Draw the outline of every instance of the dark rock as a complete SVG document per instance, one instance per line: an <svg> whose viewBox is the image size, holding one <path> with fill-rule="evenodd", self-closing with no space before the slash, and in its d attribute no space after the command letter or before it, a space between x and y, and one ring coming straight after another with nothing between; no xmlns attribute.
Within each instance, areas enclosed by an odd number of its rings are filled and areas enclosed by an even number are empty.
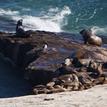
<svg viewBox="0 0 107 107"><path fill-rule="evenodd" d="M53 78L59 78L60 74L57 72L60 67L61 69L61 64L66 62L64 60L70 56L71 59L77 58L75 62L75 60L73 60L73 63L65 69L63 73L61 75L70 75L75 76L72 78L79 78L78 76L78 72L76 75L75 72L76 67L78 67L80 68L84 66L87 69L88 64L90 60L94 60L96 62L101 63L106 65L107 59L107 49L102 47L90 46L81 44L77 42L72 41L72 40L61 37L54 33L41 31L32 32L33 31L30 32L32 36L25 38L12 36L13 34L4 33L0 33L0 52L4 54L4 56L8 57L9 58L18 66L25 71L25 78L35 85L41 84L45 85L50 82L51 82ZM82 86L83 83L79 81L80 82L74 82L78 85L73 86L71 89L72 90L77 90L86 88L91 86ZM55 89L54 85L53 87L53 90L49 91L46 87L46 93L57 92L58 92L60 88L59 89ZM98 68L97 66L97 71L98 71L100 75L102 71L100 70L103 68ZM46 43L47 44L47 48L44 52L44 47ZM59 82L60 83L55 85L56 86L57 85L64 84ZM60 87L63 89L60 91L64 91L63 87ZM70 87L66 85L65 87ZM77 63L79 60L79 64ZM79 70L76 71L79 72ZM95 67L94 70L95 72ZM74 75L71 74L73 73ZM84 78L86 77L81 77Z"/></svg>

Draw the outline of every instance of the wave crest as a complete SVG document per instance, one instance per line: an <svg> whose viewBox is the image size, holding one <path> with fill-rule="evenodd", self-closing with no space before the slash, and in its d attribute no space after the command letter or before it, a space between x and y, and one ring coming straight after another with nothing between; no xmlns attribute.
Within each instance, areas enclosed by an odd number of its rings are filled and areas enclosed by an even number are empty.
<svg viewBox="0 0 107 107"><path fill-rule="evenodd" d="M107 34L107 27L103 27L93 26L91 29L93 34Z"/></svg>
<svg viewBox="0 0 107 107"><path fill-rule="evenodd" d="M0 8L0 15L18 15L20 13L17 11L13 11L9 9L5 10L5 9Z"/></svg>
<svg viewBox="0 0 107 107"><path fill-rule="evenodd" d="M23 14L23 15L18 11L13 11L9 9L4 9L0 8L0 17L1 15L4 19L5 17L7 21L6 23L11 20L12 22L12 19L15 24L16 24L19 19L23 19L23 23L25 30L39 30L46 31L57 32L61 32L63 27L63 26L68 24L67 20L67 16L71 14L71 11L69 7L67 6L62 7L64 8L57 8L59 7L53 8L49 8L49 10L45 11L45 13L41 15L42 12L38 13L40 14L39 16L31 15L27 15Z"/></svg>
<svg viewBox="0 0 107 107"><path fill-rule="evenodd" d="M67 17L70 13L71 15L71 11L68 6L64 6L62 10L58 8L51 8L49 9L47 14L41 16L41 17L32 16L24 15L22 16L18 15L17 17L15 16L11 18L16 21L20 19L21 18L22 18L24 23L23 23L25 27L26 30L40 30L49 31L56 32L60 32L62 31L62 27L67 24L66 15Z"/></svg>

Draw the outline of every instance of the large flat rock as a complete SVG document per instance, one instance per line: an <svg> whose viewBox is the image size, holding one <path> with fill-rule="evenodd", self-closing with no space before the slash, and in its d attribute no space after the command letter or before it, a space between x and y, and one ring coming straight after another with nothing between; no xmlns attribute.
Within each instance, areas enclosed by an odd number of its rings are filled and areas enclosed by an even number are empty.
<svg viewBox="0 0 107 107"><path fill-rule="evenodd" d="M60 66L63 61L64 63L65 58L69 57L71 58L76 57L80 59L88 59L90 58L100 62L107 62L107 49L102 47L92 46L88 45L84 45L84 44L74 40L59 36L59 34L49 32L37 31L36 32L32 32L31 37L23 38L25 37L17 37L13 36L13 34L4 33L0 33L0 52L4 54L4 55L12 60L16 65L25 70L26 70L25 74L25 78L30 80L34 82L41 83L41 81L48 80L52 79L53 75L53 74ZM48 44L48 47L46 51L44 53L43 48L45 44ZM70 35L73 36L75 35Z"/></svg>

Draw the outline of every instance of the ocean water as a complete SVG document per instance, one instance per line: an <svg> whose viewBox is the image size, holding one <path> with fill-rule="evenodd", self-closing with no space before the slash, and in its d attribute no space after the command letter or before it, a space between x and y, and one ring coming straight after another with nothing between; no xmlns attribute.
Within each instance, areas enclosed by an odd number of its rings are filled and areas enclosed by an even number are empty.
<svg viewBox="0 0 107 107"><path fill-rule="evenodd" d="M67 32L78 33L81 29L86 28L91 28L95 33L102 34L106 35L107 33L107 0L0 0L0 30L3 31L14 32L17 20L21 19L22 17L24 28L27 30L41 30L55 32Z"/></svg>

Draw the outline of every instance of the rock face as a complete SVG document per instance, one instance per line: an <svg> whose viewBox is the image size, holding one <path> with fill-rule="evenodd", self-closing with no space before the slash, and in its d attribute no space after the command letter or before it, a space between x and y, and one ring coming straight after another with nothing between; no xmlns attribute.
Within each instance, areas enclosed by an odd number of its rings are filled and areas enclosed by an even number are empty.
<svg viewBox="0 0 107 107"><path fill-rule="evenodd" d="M64 63L65 59L69 57L73 61L75 57L78 60L78 61L76 61L74 61L74 65L69 66L73 69L73 72L76 68L76 73L78 73L79 72L78 67L75 67L78 63L79 60L79 62L85 67L86 71L89 70L89 63L87 67L87 61L88 63L92 60L96 62L94 63L98 63L105 64L107 61L107 50L106 48L94 46L84 45L82 43L74 42L70 39L61 37L54 33L40 31L36 31L31 33L32 36L26 38L11 36L14 34L0 33L0 52L4 54L5 56L9 58L18 66L25 71L25 78L35 85L40 85L40 84L45 85L49 83L50 82L56 82L52 80L54 79L52 78L58 78L56 79L58 82L60 77L59 72L56 71L61 67L61 63ZM73 78L77 78L78 86L82 85L81 84L78 79L80 79L78 75L79 74L67 74ZM65 90L62 86L62 82L60 85L61 86L56 86L56 83L54 86L58 88L58 87L64 91ZM96 70L96 68L98 72L101 71L103 69L99 70L95 67L92 67L92 69ZM41 86L38 88L40 89ZM96 81L95 78L94 81ZM81 74L80 72L79 75ZM43 87L44 90L44 86Z"/></svg>

